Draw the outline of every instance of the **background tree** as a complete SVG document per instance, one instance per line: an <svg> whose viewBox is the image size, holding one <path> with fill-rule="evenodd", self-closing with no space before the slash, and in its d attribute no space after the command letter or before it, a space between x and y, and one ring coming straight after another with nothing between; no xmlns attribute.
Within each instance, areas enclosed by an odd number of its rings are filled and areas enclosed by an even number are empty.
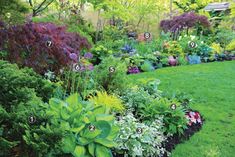
<svg viewBox="0 0 235 157"><path fill-rule="evenodd" d="M174 2L173 2L178 8L184 12L194 11L194 12L198 13L201 9L205 8L208 4L209 3L213 1L211 0L174 0Z"/></svg>
<svg viewBox="0 0 235 157"><path fill-rule="evenodd" d="M39 13L40 13L45 10L48 6L52 4L55 0L28 0L28 2L32 10L32 15L33 17L39 15Z"/></svg>
<svg viewBox="0 0 235 157"><path fill-rule="evenodd" d="M25 3L19 0L0 0L0 18L9 24L14 24L20 22L22 22L24 19L24 14L28 12L29 10L28 6L27 8L27 3Z"/></svg>

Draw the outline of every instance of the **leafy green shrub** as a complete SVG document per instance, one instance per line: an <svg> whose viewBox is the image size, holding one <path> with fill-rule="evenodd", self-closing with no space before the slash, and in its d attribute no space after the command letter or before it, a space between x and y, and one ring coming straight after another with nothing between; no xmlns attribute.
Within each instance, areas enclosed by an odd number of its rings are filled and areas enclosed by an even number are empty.
<svg viewBox="0 0 235 157"><path fill-rule="evenodd" d="M22 23L25 20L24 15L25 14L29 12L29 8L25 2L18 0L1 0L0 3L0 19L1 19L10 24Z"/></svg>
<svg viewBox="0 0 235 157"><path fill-rule="evenodd" d="M109 113L110 111L123 112L125 110L124 105L123 105L121 100L118 96L113 94L111 95L107 94L107 92L100 92L98 91L96 96L91 96L93 97L89 98L89 101L93 103L93 104L97 106L97 105L100 106L98 105L103 105L105 106L107 110L106 113Z"/></svg>
<svg viewBox="0 0 235 157"><path fill-rule="evenodd" d="M178 133L179 134L183 134L184 129L188 128L187 127L187 121L185 117L185 111L183 107L176 101L169 100L165 98L159 98L159 99L148 105L144 106L144 108L140 111L141 113L141 117L144 117L145 120L150 121L148 120L152 121L156 116L157 115L163 116L164 128L165 129L164 132L168 134L174 134ZM176 105L176 109L171 109L171 105L174 105L172 104Z"/></svg>
<svg viewBox="0 0 235 157"><path fill-rule="evenodd" d="M114 138L116 138L119 128L114 125L114 116L105 113L105 106L99 106L95 107L93 104L89 103L82 102L79 98L78 94L73 94L64 101L54 98L50 100L46 112L46 116L50 119L50 123L48 124L51 128L60 130L63 135L60 147L64 153L72 155L76 157L111 157L112 155L110 148L115 146Z"/></svg>
<svg viewBox="0 0 235 157"><path fill-rule="evenodd" d="M234 39L231 43L226 46L226 50L231 51L235 51L235 41Z"/></svg>
<svg viewBox="0 0 235 157"><path fill-rule="evenodd" d="M179 42L177 41L171 41L167 43L165 43L164 50L163 52L169 55L177 57L178 56L184 56L184 53L182 48Z"/></svg>
<svg viewBox="0 0 235 157"><path fill-rule="evenodd" d="M139 87L132 89L130 89L126 90L122 95L121 99L124 101L127 108L128 109L133 109L133 111L137 114L135 115L140 115L141 110L146 106L153 103L154 101L153 97L146 91L142 88L137 88Z"/></svg>
<svg viewBox="0 0 235 157"><path fill-rule="evenodd" d="M149 72L154 70L154 68L151 62L147 61L145 61L141 66L141 70L143 70L145 72Z"/></svg>
<svg viewBox="0 0 235 157"><path fill-rule="evenodd" d="M50 97L54 96L53 95L53 92L56 85L51 83L47 80L42 79L42 77L37 74L31 69L28 68L20 69L14 64L11 64L5 61L0 60L0 78L1 76L0 83L1 84L0 93L4 94L5 95L0 97L0 101L3 105L7 107L9 105L16 105L20 103L18 102L24 102L29 99L28 98L27 94L23 94L23 92L21 91L27 90L31 90L36 96L41 97L43 101L48 101Z"/></svg>
<svg viewBox="0 0 235 157"><path fill-rule="evenodd" d="M129 90L121 97L122 99L126 104L127 109L131 111L133 111L134 115L140 119L142 121L148 122L152 122L155 120L156 116L163 116L164 127L164 131L166 134L170 134L183 133L183 131L187 126L187 121L185 117L185 111L180 102L179 103L177 99L172 99L161 97L159 94L156 98L156 96L151 94L150 95L151 91L149 92L143 88L138 88L138 87L133 90ZM175 110L172 110L170 106L174 104L177 106Z"/></svg>
<svg viewBox="0 0 235 157"><path fill-rule="evenodd" d="M0 145L1 149L0 156L12 156L16 155L23 156L41 156L38 154L49 153L53 149L58 137L56 133L52 135L48 133L43 132L38 129L38 125L43 124L46 120L42 114L43 112L43 107L39 104L42 104L42 100L46 101L53 95L54 85L46 80L44 80L38 75L30 69L27 68L23 69L19 69L16 65L10 64L8 62L0 60L0 127ZM30 116L36 117L36 125L30 124L28 120ZM30 142L28 139L29 135L31 137Z"/></svg>
<svg viewBox="0 0 235 157"><path fill-rule="evenodd" d="M127 68L125 64L126 63L121 62L121 60L117 58L112 57L108 57L104 59L103 60L99 65L95 67L93 75L94 79L94 80L97 84L97 88L95 89L103 89L109 92L116 91L122 91L126 89L127 87L127 80L126 76Z"/></svg>
<svg viewBox="0 0 235 157"><path fill-rule="evenodd" d="M94 49L93 47L91 51L93 55L92 62L92 63L96 65L97 64L99 64L102 60L103 59L106 57L109 57L113 52L102 45L98 45L94 47Z"/></svg>
<svg viewBox="0 0 235 157"><path fill-rule="evenodd" d="M104 28L103 33L103 39L101 40L108 41L114 41L122 39L126 37L126 35L123 29L118 29L118 27L112 26L108 26Z"/></svg>
<svg viewBox="0 0 235 157"><path fill-rule="evenodd" d="M226 44L227 46L234 38L235 40L235 32L231 31L233 30L227 29L221 29L223 28L219 29L217 34L216 35L216 39L217 43L221 43L219 44L223 47L221 48L226 48Z"/></svg>
<svg viewBox="0 0 235 157"><path fill-rule="evenodd" d="M177 61L178 59L178 64L181 65L187 65L188 64L187 60L183 57L178 57Z"/></svg>
<svg viewBox="0 0 235 157"><path fill-rule="evenodd" d="M167 139L166 138L163 134L163 122L161 118L156 118L155 121L148 125L139 122L131 113L127 113L125 116L121 117L119 121L116 121L116 123L121 129L119 134L115 141L116 141L118 145L117 145L115 150L119 153L124 154L124 156L129 156L134 157L139 156L143 157L156 156L161 156L164 154L165 150L162 145L162 142Z"/></svg>
<svg viewBox="0 0 235 157"><path fill-rule="evenodd" d="M92 25L93 24L91 24L85 20L80 16L78 14L74 15L68 15L71 17L67 18L62 18L64 19L59 18L55 15L54 14L50 14L44 17L33 17L33 22L41 22L45 23L52 22L62 26L63 25L66 23L67 28L68 32L78 33L83 36L92 44L94 40L95 36L94 38L95 31ZM69 10L71 10L70 8Z"/></svg>

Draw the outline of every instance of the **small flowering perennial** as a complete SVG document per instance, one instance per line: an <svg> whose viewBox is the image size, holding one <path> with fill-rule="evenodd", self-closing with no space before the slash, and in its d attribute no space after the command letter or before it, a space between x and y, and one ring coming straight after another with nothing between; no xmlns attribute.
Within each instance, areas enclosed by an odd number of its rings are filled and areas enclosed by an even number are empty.
<svg viewBox="0 0 235 157"><path fill-rule="evenodd" d="M186 113L186 117L188 120L188 125L190 126L194 124L202 124L202 120L200 115L199 112L189 111L191 112Z"/></svg>
<svg viewBox="0 0 235 157"><path fill-rule="evenodd" d="M125 156L136 157L153 157L162 156L165 152L165 150L162 145L162 142L166 140L166 138L163 133L162 131L163 125L163 119L161 118L157 119L149 125L144 124L146 123L141 123L134 117L132 113L127 113L126 116L120 118L120 120L119 120L114 123L121 128L117 138L115 140L116 144L117 142L116 150Z"/></svg>
<svg viewBox="0 0 235 157"><path fill-rule="evenodd" d="M128 68L128 73L131 74L135 74L140 73L140 71L138 67L136 66L131 66L129 67Z"/></svg>

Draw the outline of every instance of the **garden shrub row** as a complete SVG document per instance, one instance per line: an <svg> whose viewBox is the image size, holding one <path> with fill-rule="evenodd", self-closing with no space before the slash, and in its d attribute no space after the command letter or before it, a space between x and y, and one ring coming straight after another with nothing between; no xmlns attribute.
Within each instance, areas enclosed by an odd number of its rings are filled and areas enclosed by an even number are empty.
<svg viewBox="0 0 235 157"><path fill-rule="evenodd" d="M83 92L83 96L78 92L67 96L59 95L54 92L63 87L43 78L35 73L30 68L20 69L16 66L5 61L0 61L1 87L1 93L3 93L1 101L1 148L3 148L2 155L11 156L17 155L24 156L75 156L77 157L94 156L98 157L127 155L128 156L160 156L168 154L167 150L164 148L164 144L170 136L183 134L185 129L192 124L201 125L200 116L190 119L188 115L189 109L188 105L189 99L173 98L168 96L164 96L158 88L160 81L154 79L140 84L136 86L125 86L127 81L125 77L119 77L126 75L125 67L117 68L115 72L111 73L107 73L109 66L108 61L113 60L111 63L118 62L117 58L108 58L103 60L90 77L101 75L97 78L92 79L98 82L93 84L96 90L91 92ZM82 71L78 72L70 71L75 74L82 79L88 71ZM34 116L37 120L31 124L29 120L30 116ZM173 104L176 109L171 109ZM83 90L89 89L85 87Z"/></svg>
<svg viewBox="0 0 235 157"><path fill-rule="evenodd" d="M143 39L134 35L128 38L128 33L113 26L106 28L102 41L97 42L93 49L86 38L77 33L67 32L66 27L58 26L52 23L32 23L10 26L0 22L0 58L12 62L0 61L1 90L0 107L1 114L0 125L0 135L1 141L0 145L3 150L0 155L11 156L69 156L82 157L141 156L145 157L154 156L169 156L170 152L179 141L201 128L203 121L199 112L190 109L190 99L184 94L180 93L173 97L158 89L160 81L155 78L148 80L137 80L135 85L130 84L126 73L138 73L142 71L149 71L166 66L182 65L227 59L232 59L234 55L234 32L227 30L219 30L211 33L207 19L203 16L199 16L192 13L182 14L186 21L196 17L192 23L188 23L188 29L183 28L179 29L172 28L179 17L175 17L172 21L166 21L162 23L162 27L167 26L158 38ZM196 25L198 21L202 23L203 28ZM196 34L203 29L202 35ZM181 32L171 31L176 29ZM207 31L209 35L205 36Z"/></svg>

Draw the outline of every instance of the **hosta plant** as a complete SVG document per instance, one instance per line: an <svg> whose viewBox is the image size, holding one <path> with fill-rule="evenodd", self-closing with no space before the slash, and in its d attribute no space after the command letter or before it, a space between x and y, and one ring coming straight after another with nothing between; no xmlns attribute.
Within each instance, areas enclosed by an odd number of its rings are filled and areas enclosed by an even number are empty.
<svg viewBox="0 0 235 157"><path fill-rule="evenodd" d="M127 113L124 117L120 117L119 121L114 122L121 128L117 138L115 140L118 144L115 148L116 152L122 154L126 157L130 156L131 157L140 157L161 156L164 154L165 150L162 146L162 142L167 139L166 138L163 134L162 127L163 129L163 123L161 118L156 118L154 122L150 123L149 125L142 123L141 123L134 117L132 113Z"/></svg>
<svg viewBox="0 0 235 157"><path fill-rule="evenodd" d="M50 121L48 125L52 128L56 128L61 130L63 137L61 143L61 148L64 153L72 155L76 157L111 157L112 155L110 148L116 146L114 139L117 135L119 128L114 125L114 115L105 114L105 110L104 106L94 106L93 104L81 101L78 94L73 94L64 101L54 98L50 100L47 110L46 114Z"/></svg>

